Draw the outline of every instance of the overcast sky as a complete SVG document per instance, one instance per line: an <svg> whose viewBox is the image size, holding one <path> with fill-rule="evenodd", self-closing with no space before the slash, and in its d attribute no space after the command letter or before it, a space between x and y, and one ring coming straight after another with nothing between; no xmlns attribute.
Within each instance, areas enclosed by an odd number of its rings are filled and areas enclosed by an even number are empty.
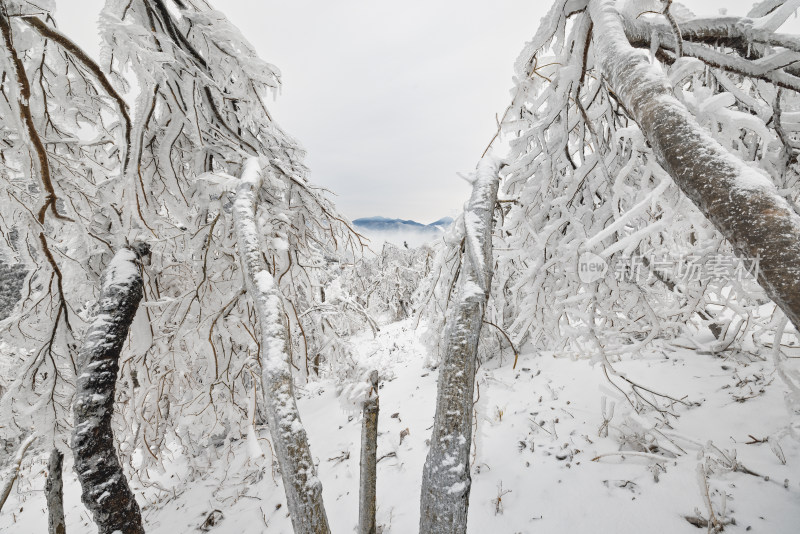
<svg viewBox="0 0 800 534"><path fill-rule="evenodd" d="M514 60L526 41L531 38L551 1L537 0L406 0L400 3L375 0L212 0L242 31L265 60L280 67L284 90L271 107L276 120L308 150L307 163L312 169L312 180L335 191L338 208L351 219L375 215L431 222L460 210L469 193L468 185L455 174L472 170L495 131L495 113L501 113L509 102ZM97 50L96 16L103 0L58 0L57 18L63 30L92 52ZM728 6L732 14L743 13L746 0L687 2L696 12L700 3L704 13L713 13L717 6Z"/></svg>

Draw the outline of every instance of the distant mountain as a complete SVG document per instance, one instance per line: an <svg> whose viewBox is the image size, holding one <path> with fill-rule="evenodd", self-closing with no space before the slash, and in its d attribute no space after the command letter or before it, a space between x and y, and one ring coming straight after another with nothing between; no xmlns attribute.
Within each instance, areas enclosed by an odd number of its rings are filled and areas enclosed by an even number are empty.
<svg viewBox="0 0 800 534"><path fill-rule="evenodd" d="M413 232L439 234L451 224L453 219L449 217L445 217L427 225L411 220L391 219L380 216L362 218L352 221L355 226L361 229L370 231L393 232Z"/></svg>
<svg viewBox="0 0 800 534"><path fill-rule="evenodd" d="M445 217L443 218L438 220L434 222L427 226L437 226L443 228L441 229L445 229L452 223L454 219L450 217Z"/></svg>
<svg viewBox="0 0 800 534"><path fill-rule="evenodd" d="M368 237L372 242L372 246L379 245L385 241L401 246L417 247L436 239L443 235L448 226L454 221L451 217L445 217L429 224L423 224L412 220L394 219L378 216L357 219L352 221L357 231Z"/></svg>

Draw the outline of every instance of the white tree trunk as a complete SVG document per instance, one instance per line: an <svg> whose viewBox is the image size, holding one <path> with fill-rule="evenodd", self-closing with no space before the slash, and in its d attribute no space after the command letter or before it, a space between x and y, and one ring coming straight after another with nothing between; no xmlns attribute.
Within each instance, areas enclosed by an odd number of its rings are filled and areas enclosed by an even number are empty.
<svg viewBox="0 0 800 534"><path fill-rule="evenodd" d="M594 53L607 81L639 126L652 147L660 165L668 172L678 186L726 238L730 241L741 258L759 258L758 281L796 327L800 327L800 218L767 178L728 152L705 131L683 105L674 97L670 83L661 71L650 64L647 53L633 48L626 38L620 16L610 0L590 0L589 7L593 28Z"/></svg>
<svg viewBox="0 0 800 534"><path fill-rule="evenodd" d="M78 361L78 376L73 407L74 425L71 445L74 457L74 467L82 488L82 501L93 516L100 534L144 534L140 510L126 479L116 452L111 424L120 354L143 293L139 254L130 248L121 248L104 271L96 315L88 328Z"/></svg>
<svg viewBox="0 0 800 534"><path fill-rule="evenodd" d="M255 217L256 199L262 182L258 158L249 158L244 165L241 183L238 187L233 211L240 258L243 267L247 290L255 304L261 331L262 383L269 427L284 486L289 511L296 534L326 534L330 532L322 498L322 489L310 451L305 430L301 422L293 391L293 381L289 364L287 328L279 290L267 267L261 251Z"/></svg>
<svg viewBox="0 0 800 534"><path fill-rule="evenodd" d="M461 534L466 533L469 497L471 482L469 460L471 442L474 382L479 337L492 277L492 243L493 213L497 198L500 162L490 156L480 161L470 201L464 213L465 235L465 253L462 258L455 299L450 308L445 334L445 346L439 372L436 411L429 452L424 466L420 508L420 534Z"/></svg>

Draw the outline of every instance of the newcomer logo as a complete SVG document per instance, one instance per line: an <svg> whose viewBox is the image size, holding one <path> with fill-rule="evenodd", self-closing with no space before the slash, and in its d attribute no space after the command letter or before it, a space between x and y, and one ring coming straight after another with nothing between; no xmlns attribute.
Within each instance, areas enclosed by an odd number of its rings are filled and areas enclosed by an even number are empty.
<svg viewBox="0 0 800 534"><path fill-rule="evenodd" d="M591 283L604 277L608 269L608 266L602 258L596 254L589 252L585 252L578 257L578 274L581 281L585 283Z"/></svg>

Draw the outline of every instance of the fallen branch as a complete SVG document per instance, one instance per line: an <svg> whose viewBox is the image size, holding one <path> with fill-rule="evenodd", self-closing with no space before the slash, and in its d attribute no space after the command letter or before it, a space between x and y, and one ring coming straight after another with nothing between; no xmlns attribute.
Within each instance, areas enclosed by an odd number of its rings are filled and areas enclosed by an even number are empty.
<svg viewBox="0 0 800 534"><path fill-rule="evenodd" d="M623 456L621 457L630 456L641 457L661 462L670 460L670 458L664 456L648 453L633 451L618 451L616 452L603 453L595 457L590 461L597 461L602 458L612 456Z"/></svg>

